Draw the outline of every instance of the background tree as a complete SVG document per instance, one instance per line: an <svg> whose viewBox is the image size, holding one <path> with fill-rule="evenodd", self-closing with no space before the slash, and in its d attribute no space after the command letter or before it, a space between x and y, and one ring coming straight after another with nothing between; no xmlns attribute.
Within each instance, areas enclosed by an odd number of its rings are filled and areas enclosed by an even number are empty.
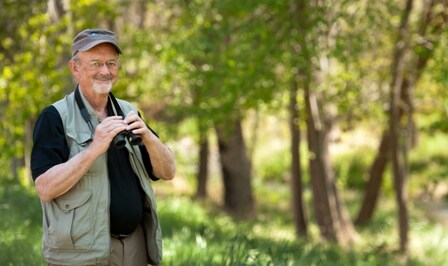
<svg viewBox="0 0 448 266"><path fill-rule="evenodd" d="M274 72L269 63L273 57L268 54L275 54L274 42L268 38L270 29L264 26L269 17L269 13L265 15L262 11L266 9L269 2L249 3L242 3L238 1L206 1L183 3L171 7L179 11L178 19L188 28L182 27L176 30L175 38L170 45L171 49L162 52L166 54L175 53L178 58L171 63L174 69L183 70L183 78L182 89L178 96L180 105L171 106L175 109L183 108L183 113L196 118L199 123L198 129L205 133L209 128L214 128L218 139L224 187L224 206L237 215L242 214L250 214L253 210L254 205L251 186L252 172L241 124L246 111L269 99L272 93Z"/></svg>
<svg viewBox="0 0 448 266"><path fill-rule="evenodd" d="M19 170L24 166L28 166L26 157L29 153L29 149L32 127L35 114L43 107L42 98L55 99L54 93L59 87L67 83L67 79L54 70L60 66L61 61L55 59L61 55L62 48L65 44L64 34L57 35L64 32L58 24L53 25L47 9L47 4L40 1L24 1L15 3L7 2L2 3L1 13L2 19L1 46L0 50L2 75L0 101L2 134L0 138L0 146L5 159L0 162L2 169L9 168L12 176L19 177ZM26 183L30 180L26 176L22 181ZM11 168L5 164L10 163Z"/></svg>
<svg viewBox="0 0 448 266"><path fill-rule="evenodd" d="M301 72L307 73L306 66L297 67L297 72L291 75L291 82L289 94L289 125L291 137L290 147L291 155L291 167L290 165L291 180L290 184L291 190L291 206L293 219L295 226L297 237L308 236L308 228L305 208L304 191L304 186L301 162L302 156L300 151L301 141L300 118L300 110L298 102L298 97L300 93L299 88L299 83ZM301 17L304 7L303 2L291 1L287 10L291 10L290 15L292 23L289 32L294 33L288 40L290 43L286 50L290 52L290 63L289 67L292 69L305 61L300 61L301 56L297 56L301 52L308 51L297 48L305 45L304 31L296 31L304 26L301 20L307 21ZM306 53L303 57L307 58Z"/></svg>
<svg viewBox="0 0 448 266"><path fill-rule="evenodd" d="M301 29L302 37L301 48L303 56L302 67L298 69L302 74L302 85L304 89L304 100L306 108L306 117L308 148L310 153L309 158L309 165L313 195L313 202L314 212L321 234L325 239L337 242L342 246L347 247L356 240L357 234L352 224L344 203L341 198L336 185L336 175L333 168L331 156L329 151L330 143L330 135L335 125L335 118L337 113L329 100L331 95L335 90L332 84L324 82L324 78L328 73L333 60L329 55L335 49L334 42L339 32L332 30L338 22L337 18L342 9L335 3L323 3L311 1L299 1L302 11L300 16L302 20ZM318 10L313 12L310 10Z"/></svg>
<svg viewBox="0 0 448 266"><path fill-rule="evenodd" d="M406 251L408 242L408 221L409 217L407 206L407 163L408 158L407 149L407 139L404 134L406 129L403 124L408 125L408 121L401 121L399 114L400 106L404 103L400 102L401 88L403 80L403 76L405 60L405 55L409 43L408 39L409 33L409 18L411 14L413 6L413 0L407 0L406 5L403 11L400 24L392 62L391 75L392 80L391 85L390 108L391 155L393 170L393 176L395 192L395 196L398 208L399 233L400 239L400 251ZM403 119L410 120L409 116Z"/></svg>
<svg viewBox="0 0 448 266"><path fill-rule="evenodd" d="M402 117L409 117L406 128L409 139L405 141L409 147L415 146L418 133L415 123L414 114L415 110L414 105L414 93L415 87L422 75L429 61L430 61L438 47L442 37L444 25L446 25L446 2L442 1L425 1L419 9L415 10L420 12L419 18L413 27L415 37L410 38L409 61L404 71L399 102L402 103L399 107L398 114L400 121ZM368 181L366 182L362 204L356 219L356 224L365 224L371 219L375 209L384 173L387 163L390 159L391 137L388 129L383 134L380 143L377 154L370 168Z"/></svg>

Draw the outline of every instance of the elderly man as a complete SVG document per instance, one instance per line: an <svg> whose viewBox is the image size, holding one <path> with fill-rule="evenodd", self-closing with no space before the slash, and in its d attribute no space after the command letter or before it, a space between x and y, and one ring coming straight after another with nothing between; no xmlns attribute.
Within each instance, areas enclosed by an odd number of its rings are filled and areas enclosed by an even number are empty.
<svg viewBox="0 0 448 266"><path fill-rule="evenodd" d="M122 51L113 32L103 29L88 29L79 33L74 39L72 46L72 58L69 62L69 67L78 84L72 93L44 109L37 120L34 131L34 143L31 159L31 169L36 189L41 200L43 212L43 256L49 265L134 265L160 264L162 259L161 232L156 210L155 198L150 182L157 179L170 180L175 176L175 162L173 154L160 140L154 131L148 127L139 115L137 110L131 103L113 97L111 90L117 80L120 66L119 55Z"/></svg>

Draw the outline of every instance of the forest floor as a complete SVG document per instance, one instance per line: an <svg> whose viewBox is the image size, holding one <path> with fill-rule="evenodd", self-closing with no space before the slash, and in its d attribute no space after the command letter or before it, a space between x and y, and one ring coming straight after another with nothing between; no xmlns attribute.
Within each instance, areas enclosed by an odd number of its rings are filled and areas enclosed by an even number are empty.
<svg viewBox="0 0 448 266"><path fill-rule="evenodd" d="M446 228L448 228L448 183L444 182L440 182L428 191L424 193L418 198L417 202L417 206L422 209L428 218L429 219L434 222L440 224Z"/></svg>

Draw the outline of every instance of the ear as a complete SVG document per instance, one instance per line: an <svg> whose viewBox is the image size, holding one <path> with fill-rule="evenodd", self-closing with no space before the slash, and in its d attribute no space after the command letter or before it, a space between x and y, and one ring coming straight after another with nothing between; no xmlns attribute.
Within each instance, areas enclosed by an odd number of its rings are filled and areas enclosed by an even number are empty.
<svg viewBox="0 0 448 266"><path fill-rule="evenodd" d="M79 69L80 71L79 66L74 60L70 60L69 63L69 67L72 74L74 76L77 78L78 78L79 74L80 76Z"/></svg>

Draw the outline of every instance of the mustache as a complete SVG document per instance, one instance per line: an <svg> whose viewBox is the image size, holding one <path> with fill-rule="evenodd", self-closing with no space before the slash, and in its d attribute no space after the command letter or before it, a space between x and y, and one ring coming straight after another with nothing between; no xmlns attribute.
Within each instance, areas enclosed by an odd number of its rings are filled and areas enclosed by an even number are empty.
<svg viewBox="0 0 448 266"><path fill-rule="evenodd" d="M113 76L111 75L98 75L94 76L94 79L102 81L109 81L113 79Z"/></svg>

